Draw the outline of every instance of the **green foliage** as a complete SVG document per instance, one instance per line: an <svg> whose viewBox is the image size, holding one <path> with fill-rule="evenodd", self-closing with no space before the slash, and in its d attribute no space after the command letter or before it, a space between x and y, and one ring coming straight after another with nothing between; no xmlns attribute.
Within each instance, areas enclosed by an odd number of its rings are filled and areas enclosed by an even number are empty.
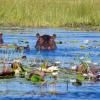
<svg viewBox="0 0 100 100"><path fill-rule="evenodd" d="M45 64L41 64L41 67L42 69L46 69L47 68Z"/></svg>
<svg viewBox="0 0 100 100"><path fill-rule="evenodd" d="M44 80L40 77L42 76L37 75L34 75L31 77L31 81L34 82L42 82Z"/></svg>
<svg viewBox="0 0 100 100"><path fill-rule="evenodd" d="M39 27L46 26L51 27L68 26L74 27L86 25L93 26L100 25L100 0L0 0L0 25L7 26L24 26L29 27L27 26L35 27Z"/></svg>
<svg viewBox="0 0 100 100"><path fill-rule="evenodd" d="M84 81L85 79L83 75L79 74L77 74L77 79L80 81Z"/></svg>

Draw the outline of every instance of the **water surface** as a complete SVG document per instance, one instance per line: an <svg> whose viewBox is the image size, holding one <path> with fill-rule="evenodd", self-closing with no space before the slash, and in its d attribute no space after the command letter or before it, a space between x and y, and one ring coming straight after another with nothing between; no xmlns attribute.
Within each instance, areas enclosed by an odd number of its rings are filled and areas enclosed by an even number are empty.
<svg viewBox="0 0 100 100"><path fill-rule="evenodd" d="M62 63L60 67L71 67L71 65L74 61L74 63L78 63L75 59L77 56L82 57L87 56L93 62L98 64L99 67L100 63L100 33L94 32L74 32L68 31L61 29L33 29L15 30L11 30L7 29L9 30L0 30L2 33L3 31L3 37L5 44L12 44L16 43L19 45L26 45L23 43L18 42L22 40L25 41L29 41L29 44L31 48L30 52L28 51L23 52L19 53L13 52L13 53L11 52L15 50L9 49L9 52L6 54L12 58L16 58L22 56L23 54L27 56L29 59L34 58L47 59L51 59L56 61L60 60ZM84 83L82 86L78 87L74 86L70 83L68 86L68 90L67 88L67 84L65 83L59 83L55 85L47 85L49 84L41 85L35 85L30 82L25 80L26 79L18 78L15 78L11 79L1 79L0 82L0 98L10 100L15 98L18 99L22 98L23 99L34 99L39 100L37 99L43 100L41 99L47 100L56 99L54 100L64 99L73 100L77 99L80 100L85 99L90 100L88 99L96 100L100 98L100 84L98 83L88 82L90 83ZM44 34L51 34L49 35L56 34L57 36L56 40L57 44L57 50L51 51L36 51L34 47L37 39L36 38L35 36L38 31L41 35ZM4 56L3 50L5 49L0 48L0 58ZM62 44L58 44L61 40ZM79 47L83 46L86 48L81 48ZM86 41L89 41L87 44ZM52 93L53 91L53 95Z"/></svg>

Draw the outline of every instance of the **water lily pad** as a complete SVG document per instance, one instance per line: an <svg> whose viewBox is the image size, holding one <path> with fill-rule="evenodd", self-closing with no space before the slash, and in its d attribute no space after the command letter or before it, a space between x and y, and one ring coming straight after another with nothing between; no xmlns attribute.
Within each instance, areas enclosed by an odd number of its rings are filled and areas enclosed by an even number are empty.
<svg viewBox="0 0 100 100"><path fill-rule="evenodd" d="M82 45L80 47L81 49L85 49L87 47Z"/></svg>
<svg viewBox="0 0 100 100"><path fill-rule="evenodd" d="M84 81L85 80L84 76L79 73L78 75L77 73L77 79L80 81Z"/></svg>
<svg viewBox="0 0 100 100"><path fill-rule="evenodd" d="M34 75L31 77L31 81L34 82L42 82L44 80L40 77L42 76L37 75Z"/></svg>

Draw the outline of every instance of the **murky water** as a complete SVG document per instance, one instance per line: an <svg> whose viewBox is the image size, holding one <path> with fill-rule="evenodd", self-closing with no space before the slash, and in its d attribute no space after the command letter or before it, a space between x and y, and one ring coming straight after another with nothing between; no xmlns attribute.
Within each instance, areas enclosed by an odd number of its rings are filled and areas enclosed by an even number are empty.
<svg viewBox="0 0 100 100"><path fill-rule="evenodd" d="M22 30L0 30L1 31L4 33L3 37L5 44L12 44L16 43L19 45L26 45L23 43L18 42L22 40L25 41L29 41L29 44L31 48L30 52L27 51L19 53L14 52L14 50L10 49L9 48L9 53L8 51L7 56L11 56L12 57L8 59L10 59L22 56L23 54L27 56L28 58L29 59L34 58L47 59L51 59L56 61L60 60L62 62L61 67L71 67L71 65L74 61L74 63L78 63L75 59L77 56L82 57L86 56L93 62L98 64L99 67L100 63L100 33L92 32L73 32L60 29L26 29ZM62 83L52 84L38 85L40 84L34 85L25 79L21 78L14 78L12 79L0 79L0 98L3 99L10 99L10 100L15 98L18 99L20 98L25 99L33 99L31 98L38 99L42 99L46 100L55 99L57 100L62 99L62 100L68 98L66 99L72 100L79 99L77 100L88 99L86 100L90 99L95 100L100 98L100 84L98 83L88 82L90 83L84 83L82 86L78 87L74 86L71 84L68 85L68 89L67 87L67 83ZM56 40L57 46L57 50L51 51L36 51L34 47L36 42L36 38L35 36L38 31L41 35L44 34L54 34L54 32L57 36ZM0 58L4 56L3 50L5 49L0 48ZM62 42L62 44L61 44L58 42ZM12 52L13 50L13 54Z"/></svg>

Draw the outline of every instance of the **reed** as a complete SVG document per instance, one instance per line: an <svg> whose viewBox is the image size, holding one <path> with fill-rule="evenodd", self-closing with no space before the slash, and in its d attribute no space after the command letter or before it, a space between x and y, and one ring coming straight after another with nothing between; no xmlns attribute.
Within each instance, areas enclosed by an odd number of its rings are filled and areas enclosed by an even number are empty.
<svg viewBox="0 0 100 100"><path fill-rule="evenodd" d="M9 26L32 27L76 27L93 26L99 26L100 24L100 0L0 0L0 25L3 26Z"/></svg>

